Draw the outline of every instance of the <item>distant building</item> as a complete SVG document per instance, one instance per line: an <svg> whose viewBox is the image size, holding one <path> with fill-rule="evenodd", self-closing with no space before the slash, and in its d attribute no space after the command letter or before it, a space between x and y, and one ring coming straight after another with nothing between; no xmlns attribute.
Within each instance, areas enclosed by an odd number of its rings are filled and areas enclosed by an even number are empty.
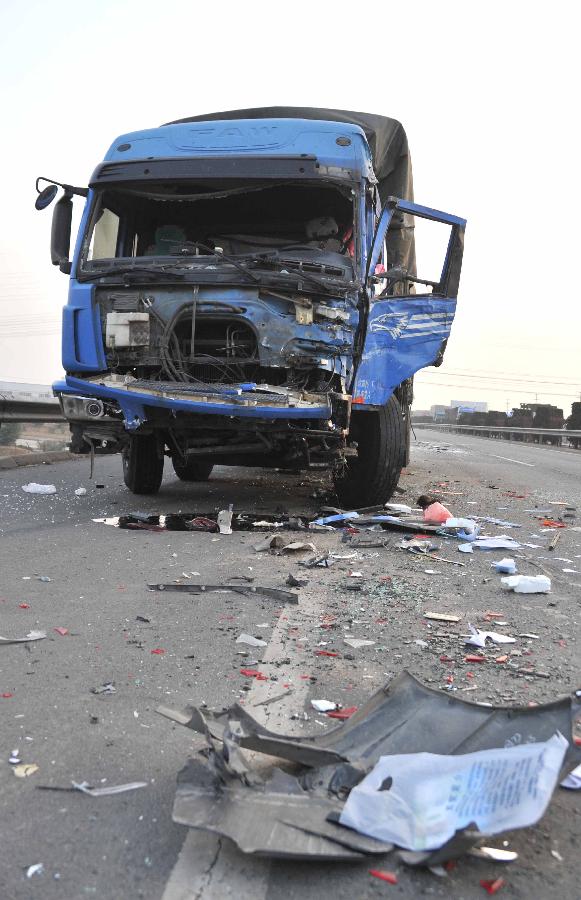
<svg viewBox="0 0 581 900"><path fill-rule="evenodd" d="M44 401L54 399L52 388L47 385L22 383L16 382L0 381L0 399L6 400L37 401Z"/></svg>

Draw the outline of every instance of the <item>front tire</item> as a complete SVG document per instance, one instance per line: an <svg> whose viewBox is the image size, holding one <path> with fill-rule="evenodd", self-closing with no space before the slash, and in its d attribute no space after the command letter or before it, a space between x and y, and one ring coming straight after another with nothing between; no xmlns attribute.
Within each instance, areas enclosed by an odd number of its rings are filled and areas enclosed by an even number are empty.
<svg viewBox="0 0 581 900"><path fill-rule="evenodd" d="M141 495L156 494L161 486L163 475L164 459L159 450L156 435L134 435L129 438L129 444L122 450L123 473L125 485L132 493Z"/></svg>
<svg viewBox="0 0 581 900"><path fill-rule="evenodd" d="M180 480L187 482L200 482L207 481L214 467L212 463L205 461L191 459L185 462L182 458L176 457L172 457L172 463L175 473Z"/></svg>
<svg viewBox="0 0 581 900"><path fill-rule="evenodd" d="M334 485L341 506L345 509L353 509L383 504L390 499L400 478L401 471L406 463L409 425L409 416L404 417L399 401L393 394L386 405L377 411L356 411L352 413L350 435L358 444L358 456L348 458L342 470L334 476Z"/></svg>

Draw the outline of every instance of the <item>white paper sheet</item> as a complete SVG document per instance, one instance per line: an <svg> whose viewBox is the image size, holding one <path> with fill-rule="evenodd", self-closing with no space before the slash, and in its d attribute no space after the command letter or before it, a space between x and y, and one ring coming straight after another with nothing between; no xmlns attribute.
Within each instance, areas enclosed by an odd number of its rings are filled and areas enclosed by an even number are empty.
<svg viewBox="0 0 581 900"><path fill-rule="evenodd" d="M569 742L557 732L549 741L454 756L425 753L382 756L371 773L351 792L340 817L340 823L368 836L414 851L438 849L458 831L474 821L482 833L493 834L534 824L542 817L555 787Z"/></svg>

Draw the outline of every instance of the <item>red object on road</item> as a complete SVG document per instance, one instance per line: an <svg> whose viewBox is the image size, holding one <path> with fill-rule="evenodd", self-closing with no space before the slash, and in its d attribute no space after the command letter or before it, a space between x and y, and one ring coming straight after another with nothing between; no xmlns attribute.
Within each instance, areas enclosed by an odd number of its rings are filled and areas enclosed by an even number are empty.
<svg viewBox="0 0 581 900"><path fill-rule="evenodd" d="M443 662L453 662L454 660L450 657L444 654L440 656L440 661Z"/></svg>
<svg viewBox="0 0 581 900"><path fill-rule="evenodd" d="M69 629L64 627L55 627L54 630L57 633L62 636L65 636L69 634Z"/></svg>
<svg viewBox="0 0 581 900"><path fill-rule="evenodd" d="M390 871L371 869L373 870L368 870L370 875L391 884L398 884L398 878L396 874Z"/></svg>
<svg viewBox="0 0 581 900"><path fill-rule="evenodd" d="M151 650L151 654L159 655L163 655L165 652L166 651L162 648L156 648Z"/></svg>
<svg viewBox="0 0 581 900"><path fill-rule="evenodd" d="M506 663L508 659L508 655L506 654L495 658L495 662L498 663Z"/></svg>
<svg viewBox="0 0 581 900"><path fill-rule="evenodd" d="M559 528L566 528L566 524L550 519L544 519L541 524L546 527Z"/></svg>
<svg viewBox="0 0 581 900"><path fill-rule="evenodd" d="M481 663L487 661L487 658L483 656L475 655L468 655L464 657L464 661L467 662Z"/></svg>
<svg viewBox="0 0 581 900"><path fill-rule="evenodd" d="M268 680L266 675L257 670L251 669L240 669L240 674L244 675L245 677L249 677L254 678L258 680L264 681Z"/></svg>
<svg viewBox="0 0 581 900"><path fill-rule="evenodd" d="M318 656L335 657L339 657L340 654L338 652L323 650L315 650L314 653Z"/></svg>
<svg viewBox="0 0 581 900"><path fill-rule="evenodd" d="M20 603L18 607L22 609L26 609L30 608L28 603Z"/></svg>
<svg viewBox="0 0 581 900"><path fill-rule="evenodd" d="M14 695L10 692L5 692L1 694L0 693L0 697L4 699L12 698L13 696Z"/></svg>
<svg viewBox="0 0 581 900"><path fill-rule="evenodd" d="M480 884L487 892L490 895L496 894L506 883L503 878L498 878L494 880L481 880Z"/></svg>
<svg viewBox="0 0 581 900"><path fill-rule="evenodd" d="M350 718L357 710L357 707L353 706L339 710L327 712L327 717L343 720Z"/></svg>

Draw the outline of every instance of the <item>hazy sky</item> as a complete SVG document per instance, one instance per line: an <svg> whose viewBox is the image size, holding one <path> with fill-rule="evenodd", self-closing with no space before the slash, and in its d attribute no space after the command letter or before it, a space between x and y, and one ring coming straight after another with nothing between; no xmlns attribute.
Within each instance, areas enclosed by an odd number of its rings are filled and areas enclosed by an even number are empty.
<svg viewBox="0 0 581 900"><path fill-rule="evenodd" d="M536 399L566 407L581 396L581 312L577 272L580 216L578 32L573 2L457 2L453 0L408 0L361 4L336 2L232 3L152 2L148 0L70 0L4 0L0 8L0 62L3 117L2 216L0 224L0 379L48 383L60 374L60 310L66 300L67 278L49 264L50 212L34 211L34 178L40 174L84 186L115 135L189 115L238 107L281 104L351 108L393 116L405 124L412 152L416 200L469 219L457 317L443 367L424 370L416 379L416 408L466 398L487 400L493 409ZM419 268L430 249L422 240L418 248Z"/></svg>

